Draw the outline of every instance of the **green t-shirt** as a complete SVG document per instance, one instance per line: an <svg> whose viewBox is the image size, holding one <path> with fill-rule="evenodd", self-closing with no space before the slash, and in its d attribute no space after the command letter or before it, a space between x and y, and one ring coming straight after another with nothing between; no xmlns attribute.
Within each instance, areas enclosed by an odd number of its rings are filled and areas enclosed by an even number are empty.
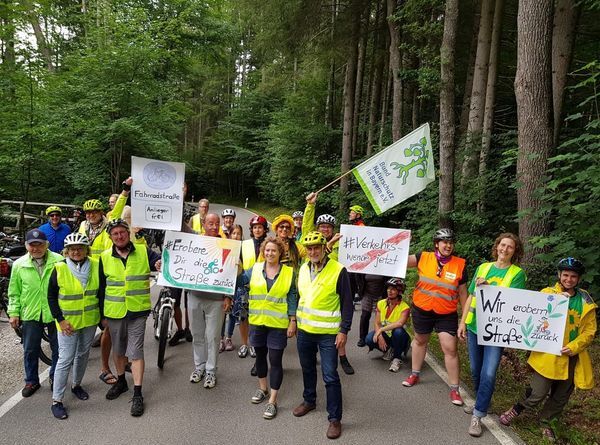
<svg viewBox="0 0 600 445"><path fill-rule="evenodd" d="M509 268L500 269L493 264L485 277L485 278L489 285L497 286L501 284L509 269ZM526 283L526 276L522 268L514 277L510 285L510 288L525 289ZM480 276L480 269L483 265L479 265L475 273L468 289L469 294L474 296L474 299L477 278ZM476 315L474 312L473 317L473 321L467 325L468 330L474 333L478 332L477 331Z"/></svg>
<svg viewBox="0 0 600 445"><path fill-rule="evenodd" d="M569 298L568 318L567 323L569 334L569 343L579 336L579 328L581 317L583 310L583 298L578 289L576 294Z"/></svg>

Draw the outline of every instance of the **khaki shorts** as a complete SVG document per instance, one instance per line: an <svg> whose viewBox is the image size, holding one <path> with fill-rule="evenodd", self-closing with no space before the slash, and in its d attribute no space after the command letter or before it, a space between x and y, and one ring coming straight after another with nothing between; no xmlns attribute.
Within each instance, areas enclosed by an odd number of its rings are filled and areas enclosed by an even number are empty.
<svg viewBox="0 0 600 445"><path fill-rule="evenodd" d="M126 318L120 319L108 319L108 324L110 331L112 342L112 349L118 355L128 357L129 360L136 360L145 358L143 350L147 316L142 316L131 319Z"/></svg>

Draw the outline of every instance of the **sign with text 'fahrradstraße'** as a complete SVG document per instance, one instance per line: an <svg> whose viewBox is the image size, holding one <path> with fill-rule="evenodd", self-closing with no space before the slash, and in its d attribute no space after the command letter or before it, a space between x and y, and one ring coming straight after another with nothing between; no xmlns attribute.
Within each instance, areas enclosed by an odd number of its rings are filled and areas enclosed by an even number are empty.
<svg viewBox="0 0 600 445"><path fill-rule="evenodd" d="M411 233L409 230L375 227L365 226L341 225L340 234L338 260L347 268L348 272L404 278L406 273Z"/></svg>
<svg viewBox="0 0 600 445"><path fill-rule="evenodd" d="M158 285L215 293L234 295L241 245L240 241L179 232L166 231L162 255L162 265L158 280Z"/></svg>
<svg viewBox="0 0 600 445"><path fill-rule="evenodd" d="M560 355L562 347L568 307L568 298L559 294L549 294L526 290L485 285L477 287L475 291L478 344L536 351Z"/></svg>
<svg viewBox="0 0 600 445"><path fill-rule="evenodd" d="M184 201L183 190L185 171L185 163L161 161L132 156L132 174L133 182L131 191L132 221L132 226L152 229L173 230L180 230L183 216L183 205Z"/></svg>

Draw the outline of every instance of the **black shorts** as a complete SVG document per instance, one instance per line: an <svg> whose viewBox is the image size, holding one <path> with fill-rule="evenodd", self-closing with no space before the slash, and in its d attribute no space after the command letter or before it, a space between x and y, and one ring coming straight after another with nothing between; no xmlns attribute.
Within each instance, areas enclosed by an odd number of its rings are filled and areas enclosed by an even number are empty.
<svg viewBox="0 0 600 445"><path fill-rule="evenodd" d="M430 334L434 329L436 333L445 332L456 337L458 326L458 314L455 312L448 314L439 314L433 311L426 311L413 305L411 307L411 314L412 322L415 333L420 334Z"/></svg>
<svg viewBox="0 0 600 445"><path fill-rule="evenodd" d="M250 334L249 338L251 346L256 347L266 347L270 349L275 349L282 350L286 348L287 344L287 329L279 328L275 328L264 326L250 325Z"/></svg>

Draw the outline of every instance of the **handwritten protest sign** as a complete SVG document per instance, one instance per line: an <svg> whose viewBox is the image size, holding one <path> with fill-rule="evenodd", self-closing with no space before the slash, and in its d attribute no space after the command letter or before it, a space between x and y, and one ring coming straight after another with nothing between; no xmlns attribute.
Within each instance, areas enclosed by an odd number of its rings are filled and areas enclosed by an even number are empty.
<svg viewBox="0 0 600 445"><path fill-rule="evenodd" d="M568 298L562 295L547 294L539 292L495 286L484 285L476 288L476 296L477 300L476 311L478 343L482 345L490 345L544 352L559 355L563 344L563 339L568 307Z"/></svg>
<svg viewBox="0 0 600 445"><path fill-rule="evenodd" d="M348 225L341 225L340 232L342 236L339 242L339 251L338 260L346 267L349 272L398 277L405 277L409 252L410 230Z"/></svg>
<svg viewBox="0 0 600 445"><path fill-rule="evenodd" d="M168 230L180 230L183 212L183 187L185 171L185 164L181 163L155 160L132 156L132 173L133 183L131 192L132 216L132 226L137 227Z"/></svg>
<svg viewBox="0 0 600 445"><path fill-rule="evenodd" d="M231 295L234 294L241 245L241 241L177 232L166 231L162 255L162 269L157 281L159 285Z"/></svg>

